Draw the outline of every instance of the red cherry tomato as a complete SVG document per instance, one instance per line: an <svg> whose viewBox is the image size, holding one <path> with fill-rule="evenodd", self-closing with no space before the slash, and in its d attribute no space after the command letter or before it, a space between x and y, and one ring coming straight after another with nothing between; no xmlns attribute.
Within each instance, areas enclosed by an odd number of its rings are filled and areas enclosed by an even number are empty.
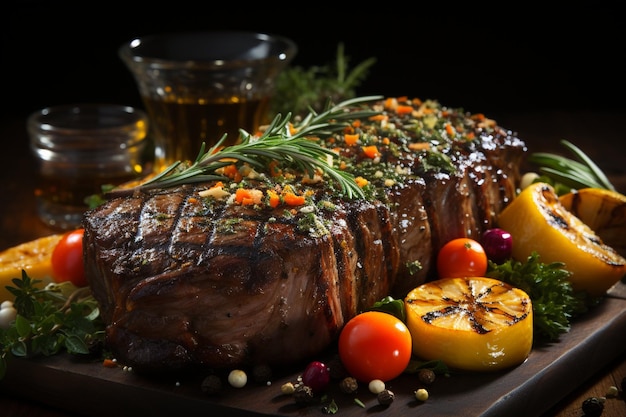
<svg viewBox="0 0 626 417"><path fill-rule="evenodd" d="M482 277L486 274L488 263L487 255L482 245L477 241L470 238L457 238L446 243L440 250L437 257L437 269L440 278Z"/></svg>
<svg viewBox="0 0 626 417"><path fill-rule="evenodd" d="M87 285L84 269L83 252L83 241L84 229L78 229L65 233L53 250L51 257L51 262L52 268L56 282L60 282L69 281L77 287L83 287Z"/></svg>
<svg viewBox="0 0 626 417"><path fill-rule="evenodd" d="M386 382L399 376L406 368L411 358L412 352L412 341L410 333L405 324L398 318L388 313L376 311L369 311L357 315L347 322L339 335L338 348L340 359L345 368L350 375L361 382L368 383L372 380L379 379Z"/></svg>

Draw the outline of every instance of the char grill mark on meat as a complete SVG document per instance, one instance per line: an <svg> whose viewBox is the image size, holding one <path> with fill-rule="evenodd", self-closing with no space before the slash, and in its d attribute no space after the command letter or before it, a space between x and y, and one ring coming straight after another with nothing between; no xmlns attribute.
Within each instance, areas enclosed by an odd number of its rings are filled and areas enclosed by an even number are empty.
<svg viewBox="0 0 626 417"><path fill-rule="evenodd" d="M344 315L354 316L357 305L366 305L371 300L358 301L346 310L341 309L353 302L354 295L341 297L339 282L350 288L349 280L356 279L354 271L348 268L348 279L338 277L333 242L328 236L312 239L297 233L293 224L259 221L256 211L233 208L230 218L225 214L216 219L214 229L203 225L207 220L199 217L195 221L183 211L177 222L172 221L176 216L174 208L191 204L184 201L182 192L145 198L142 210L124 214L138 216L142 219L134 237L132 251L120 251L114 262L119 272L111 281L118 288L115 313L107 313L108 328L107 339L112 346L125 345L131 347L118 353L119 359L140 368L165 366L173 368L194 362L227 366L245 363L251 355L258 361L276 363L296 361L304 352L316 353L329 344L344 323ZM292 344L277 345L276 340L306 341L295 350ZM202 230L211 237L205 246L200 237ZM135 280L133 270L144 279ZM253 329L253 337L247 337L248 329ZM268 343L275 345L273 349L267 349ZM156 239L160 233L165 239Z"/></svg>
<svg viewBox="0 0 626 417"><path fill-rule="evenodd" d="M485 229L494 225L497 214L514 195L519 175L518 167L526 147L510 133L485 120L456 115L449 122L468 127L469 135L446 138L446 128L425 123L420 130L415 127L424 110L421 106L415 113L395 119L374 129L363 124L362 139L374 136L381 153L377 162L364 157L359 146L345 146L341 151L348 161L359 162L354 175L364 175L380 193L374 198L345 201L333 195L324 184L310 185L311 201L307 207L254 207L200 197L199 192L210 188L214 183L190 185L115 198L86 214L84 247L86 274L107 326L107 344L119 361L141 371L173 370L197 366L228 368L255 364L290 365L319 354L336 340L345 322L387 295L402 299L410 289L434 277L435 253L449 239L464 236L478 238ZM276 186L257 179L248 179L243 186L263 191ZM431 155L449 162L451 168L432 167ZM409 151L411 143L430 142L430 147ZM387 150L383 137L391 142Z"/></svg>

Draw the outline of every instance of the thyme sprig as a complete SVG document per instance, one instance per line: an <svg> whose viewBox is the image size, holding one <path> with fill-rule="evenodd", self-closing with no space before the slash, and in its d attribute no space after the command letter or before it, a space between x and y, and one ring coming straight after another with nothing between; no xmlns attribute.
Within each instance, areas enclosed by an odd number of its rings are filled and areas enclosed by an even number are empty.
<svg viewBox="0 0 626 417"><path fill-rule="evenodd" d="M343 193L346 198L364 197L364 193L357 184L353 175L332 165L332 156L336 156L332 150L322 146L310 138L328 136L346 126L345 120L372 116L380 112L372 110L362 110L348 111L348 107L365 102L379 100L383 96L366 96L346 100L336 105L328 103L325 111L318 114L313 110L295 126L295 134L290 128L291 112L283 118L281 114L276 115L272 122L258 138L240 128L240 134L242 139L240 143L222 148L226 134L206 152L204 142L194 162L188 165L179 160L172 164L159 174L134 188L122 190L127 193L137 189L144 191L152 189L173 187L193 183L228 179L218 173L219 169L232 164L234 160L246 163L255 168L266 168L270 161L277 161L293 167L310 176L320 169L339 184Z"/></svg>
<svg viewBox="0 0 626 417"><path fill-rule="evenodd" d="M590 157L585 154L582 150L572 143L562 139L560 143L572 153L576 159L571 159L557 154L544 152L538 152L530 155L528 161L539 166L539 171L544 177L542 180L548 179L553 185L562 185L569 188L565 192L568 192L570 188L577 189L588 187L591 188L601 188L611 190L615 190L615 188L604 173Z"/></svg>

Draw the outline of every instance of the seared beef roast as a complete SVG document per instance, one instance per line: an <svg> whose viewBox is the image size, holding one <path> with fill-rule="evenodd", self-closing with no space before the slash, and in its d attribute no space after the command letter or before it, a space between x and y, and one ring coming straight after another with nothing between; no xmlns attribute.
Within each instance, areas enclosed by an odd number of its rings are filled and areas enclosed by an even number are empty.
<svg viewBox="0 0 626 417"><path fill-rule="evenodd" d="M107 326L106 343L119 361L140 370L172 370L196 367L230 368L255 364L288 365L316 356L334 342L346 321L389 294L402 299L410 289L436 276L433 268L436 251L449 239L466 236L480 239L481 232L493 226L498 213L514 195L519 176L519 165L525 151L525 144L491 120L430 101L388 99L369 106L381 115L353 122L342 131L316 140L338 152L334 164L353 174L363 188L366 198L346 199L323 174L306 178L292 167L271 164L266 172L257 172L239 161L231 181L210 181L142 192L112 199L85 215L84 253L87 278ZM262 200L240 199L237 190L254 190Z"/></svg>

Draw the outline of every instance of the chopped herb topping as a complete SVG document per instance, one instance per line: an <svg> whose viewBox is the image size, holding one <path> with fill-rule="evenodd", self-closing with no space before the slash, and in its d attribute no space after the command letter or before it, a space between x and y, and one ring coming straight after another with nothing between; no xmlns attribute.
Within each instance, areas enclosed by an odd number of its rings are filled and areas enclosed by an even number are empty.
<svg viewBox="0 0 626 417"><path fill-rule="evenodd" d="M277 222L295 222L301 232L320 237L329 232L326 226L338 201L360 199L388 203L391 187L398 189L434 174L453 174L456 167L455 159L477 147L477 140L497 134L495 122L480 115L469 115L462 110L443 107L436 101L402 98L365 97L344 101L320 114L312 113L298 123L290 121L290 114L284 120L279 115L259 138L242 131L243 143L223 148L219 143L207 152L202 149L196 161L175 164L156 177L138 186L140 191L194 184L199 194L189 199L196 213L219 210L227 205L237 205L257 211L270 211ZM216 231L224 233L234 233L234 224L223 224ZM122 194L138 190L123 189ZM419 265L411 267L417 271Z"/></svg>

